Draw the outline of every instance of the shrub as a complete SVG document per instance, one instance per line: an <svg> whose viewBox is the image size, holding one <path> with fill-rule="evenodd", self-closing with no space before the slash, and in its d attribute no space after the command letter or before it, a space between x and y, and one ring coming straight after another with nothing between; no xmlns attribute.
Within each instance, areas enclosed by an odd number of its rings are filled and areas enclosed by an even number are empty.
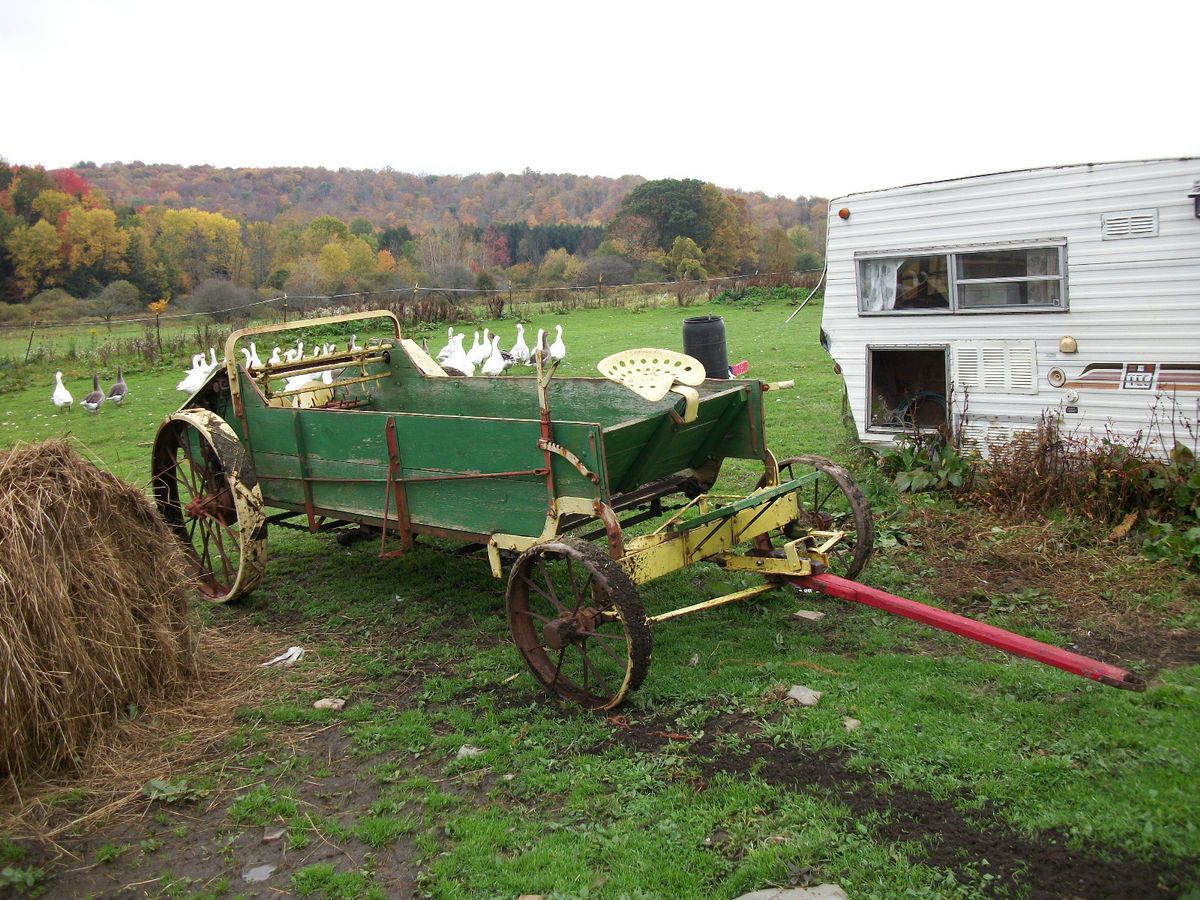
<svg viewBox="0 0 1200 900"><path fill-rule="evenodd" d="M238 309L246 306L255 300L257 296L250 290L238 286L227 280L211 279L203 282L194 290L188 300L188 308L194 312L208 313L218 321L225 322L230 320Z"/></svg>
<svg viewBox="0 0 1200 900"><path fill-rule="evenodd" d="M39 322L70 322L76 320L83 311L83 303L63 289L57 288L41 292L33 298L29 305L31 318Z"/></svg>
<svg viewBox="0 0 1200 900"><path fill-rule="evenodd" d="M131 282L124 280L117 280L106 286L91 302L91 307L94 314L103 318L111 331L111 320L114 316L135 311L140 307L140 295L138 290Z"/></svg>
<svg viewBox="0 0 1200 900"><path fill-rule="evenodd" d="M929 432L915 431L900 436L892 447L879 454L880 467L892 480L897 490L914 493L931 490L963 490L972 487L975 471L972 460L964 457L943 432Z"/></svg>
<svg viewBox="0 0 1200 900"><path fill-rule="evenodd" d="M29 304L17 303L6 303L0 302L0 325L22 325L30 323L31 318L31 310Z"/></svg>
<svg viewBox="0 0 1200 900"><path fill-rule="evenodd" d="M989 455L982 468L983 496L988 505L1008 514L1042 513L1055 507L1104 523L1116 522L1132 511L1174 520L1189 504L1194 510L1194 498L1185 487L1196 470L1194 456L1180 444L1166 461L1152 455L1140 434L1126 439L1111 433L1098 437L1062 433L1054 416L1046 415L1034 430L1017 435L1009 442L991 445ZM1174 500L1178 488L1181 504Z"/></svg>

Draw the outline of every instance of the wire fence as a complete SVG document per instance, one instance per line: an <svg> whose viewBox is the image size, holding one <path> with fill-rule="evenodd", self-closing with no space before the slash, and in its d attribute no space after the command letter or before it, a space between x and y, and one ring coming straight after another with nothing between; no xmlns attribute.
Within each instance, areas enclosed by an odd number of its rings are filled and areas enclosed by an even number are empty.
<svg viewBox="0 0 1200 900"><path fill-rule="evenodd" d="M0 325L0 332L35 332L40 329L64 328L103 320L107 325L153 324L157 327L180 320L217 316L225 318L263 307L281 310L285 321L290 310L300 317L306 309L321 305L353 304L364 309L374 299L386 298L403 303L441 297L479 300L486 305L503 300L511 307L515 303L551 302L554 297L565 295L594 295L602 302L607 291L610 297L626 295L632 292L648 293L654 288L683 297L706 293L711 297L723 290L735 290L739 287L787 285L800 288L815 288L824 269L808 269L781 273L757 273L692 280L660 281L614 284L597 283L586 285L561 286L515 287L492 289L419 285L329 294L290 294L282 292L275 296L221 309L104 317L89 313L70 321L50 321Z"/></svg>

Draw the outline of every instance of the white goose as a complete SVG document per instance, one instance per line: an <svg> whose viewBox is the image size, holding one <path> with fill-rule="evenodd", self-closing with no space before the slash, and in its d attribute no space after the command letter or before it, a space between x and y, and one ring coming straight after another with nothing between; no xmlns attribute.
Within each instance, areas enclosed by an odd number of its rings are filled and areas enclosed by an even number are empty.
<svg viewBox="0 0 1200 900"><path fill-rule="evenodd" d="M480 342L478 331L474 332L474 335L472 347L466 353L467 358L471 361L472 365L479 366L490 354L490 341L487 340L487 335L485 330L485 342Z"/></svg>
<svg viewBox="0 0 1200 900"><path fill-rule="evenodd" d="M463 351L463 343L465 339L465 334L461 333L454 336L454 349L451 355L444 361L443 366L447 371L454 370L463 375L469 377L473 376L475 371L475 365L470 358L469 354Z"/></svg>
<svg viewBox="0 0 1200 900"><path fill-rule="evenodd" d="M517 323L517 339L510 349L509 352L514 362L523 364L528 362L530 355L530 350L524 339L524 329L522 324Z"/></svg>
<svg viewBox="0 0 1200 900"><path fill-rule="evenodd" d="M255 344L252 342L248 348L244 347L240 348L246 362L246 366L247 370L262 368L262 364L257 354Z"/></svg>
<svg viewBox="0 0 1200 900"><path fill-rule="evenodd" d="M434 358L439 362L445 361L450 356L454 349L454 333L453 326L449 326L447 331L448 337L446 345L441 348Z"/></svg>
<svg viewBox="0 0 1200 900"><path fill-rule="evenodd" d="M282 361L281 353L279 347L275 346L268 361L268 365L279 365Z"/></svg>
<svg viewBox="0 0 1200 900"><path fill-rule="evenodd" d="M490 354L483 364L481 370L481 374L491 377L500 376L507 367L503 354L499 347L499 336L495 334L492 338L492 348Z"/></svg>
<svg viewBox="0 0 1200 900"><path fill-rule="evenodd" d="M209 360L202 363L204 370L204 374L205 378L218 368L218 364L215 355L215 349L210 346L209 355ZM203 355L201 357L203 361Z"/></svg>
<svg viewBox="0 0 1200 900"><path fill-rule="evenodd" d="M63 384L61 371L57 371L55 375L56 386L52 394L52 402L55 407L59 409L65 409L69 412L73 405L73 397Z"/></svg>
<svg viewBox="0 0 1200 900"><path fill-rule="evenodd" d="M562 335L563 330L561 325L556 325L556 338L549 348L549 356L552 361L558 363L565 359L566 354L566 350Z"/></svg>
<svg viewBox="0 0 1200 900"><path fill-rule="evenodd" d="M204 382L207 377L207 365L203 354L197 354L193 359L193 367L177 385L176 390L190 394L194 393Z"/></svg>
<svg viewBox="0 0 1200 900"><path fill-rule="evenodd" d="M541 354L544 362L547 351L545 345L545 334L544 329L539 328L537 334L536 340L526 364L530 366L536 366L536 357Z"/></svg>

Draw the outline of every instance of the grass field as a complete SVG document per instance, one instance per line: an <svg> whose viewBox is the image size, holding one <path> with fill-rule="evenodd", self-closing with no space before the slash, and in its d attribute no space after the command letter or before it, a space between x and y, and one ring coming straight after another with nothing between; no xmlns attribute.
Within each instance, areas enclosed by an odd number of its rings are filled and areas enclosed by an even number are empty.
<svg viewBox="0 0 1200 900"><path fill-rule="evenodd" d="M561 374L590 374L607 353L636 346L679 348L682 316L711 312L725 316L731 359L748 358L753 378L796 380L796 389L767 394L768 439L777 456L821 452L855 467L876 509L881 545L862 580L1143 671L1152 681L1144 695L1117 691L872 611L785 589L657 628L650 676L617 716L603 717L556 705L537 688L507 637L502 588L479 557L454 556L431 541L405 557L382 561L373 542L344 547L325 537L274 529L265 581L246 602L202 610L207 629L307 647L310 655L289 675L263 669L257 700L239 708L229 733L182 770L160 771L159 778L189 785L175 800L139 798L113 819L70 829L56 837L61 857L15 829L0 846L9 886L61 896L129 892L171 896L236 895L502 897L729 897L767 886L838 882L851 897L1102 896L1196 896L1200 851L1200 592L1195 575L1141 560L1134 547L1103 543L1103 533L1080 522L1004 523L934 498L898 498L847 442L840 418L841 384L816 339L821 307L813 305L785 328L786 306L739 304L581 311L533 320L532 328L563 323L569 356ZM0 446L70 434L91 459L139 485L148 481L149 448L157 423L179 403L183 364L169 371L135 371L125 407L61 414L49 404L53 366L34 367L21 375L30 388L0 395ZM652 583L643 592L650 613L738 588L737 578L702 564ZM52 795L51 821L70 821L94 807L97 798L68 784ZM825 693L815 709L787 705L780 690L799 682ZM745 491L759 475L750 465L728 465L719 486ZM91 373L59 363L78 401ZM312 709L314 699L346 697L342 712ZM244 880L247 869L275 865L265 882ZM799 606L826 613L817 623L792 617ZM265 830L278 826L285 836L264 843ZM489 324L511 339L513 323Z"/></svg>

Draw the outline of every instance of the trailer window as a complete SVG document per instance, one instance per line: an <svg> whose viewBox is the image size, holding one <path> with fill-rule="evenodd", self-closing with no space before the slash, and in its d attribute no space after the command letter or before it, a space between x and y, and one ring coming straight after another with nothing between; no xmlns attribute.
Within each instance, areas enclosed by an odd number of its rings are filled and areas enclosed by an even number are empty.
<svg viewBox="0 0 1200 900"><path fill-rule="evenodd" d="M1025 310L1065 310L1067 305L1065 278L1065 244L1056 240L1048 245L1016 247L1012 245L982 249L962 249L858 259L857 266L860 314L964 312L1019 312Z"/></svg>
<svg viewBox="0 0 1200 900"><path fill-rule="evenodd" d="M1061 247L1000 250L957 254L956 282L958 290L958 307L965 309L1027 307L1058 307L1063 303Z"/></svg>
<svg viewBox="0 0 1200 900"><path fill-rule="evenodd" d="M865 260L860 265L861 310L874 312L912 310L948 310L950 306L949 268L946 255L900 257Z"/></svg>

